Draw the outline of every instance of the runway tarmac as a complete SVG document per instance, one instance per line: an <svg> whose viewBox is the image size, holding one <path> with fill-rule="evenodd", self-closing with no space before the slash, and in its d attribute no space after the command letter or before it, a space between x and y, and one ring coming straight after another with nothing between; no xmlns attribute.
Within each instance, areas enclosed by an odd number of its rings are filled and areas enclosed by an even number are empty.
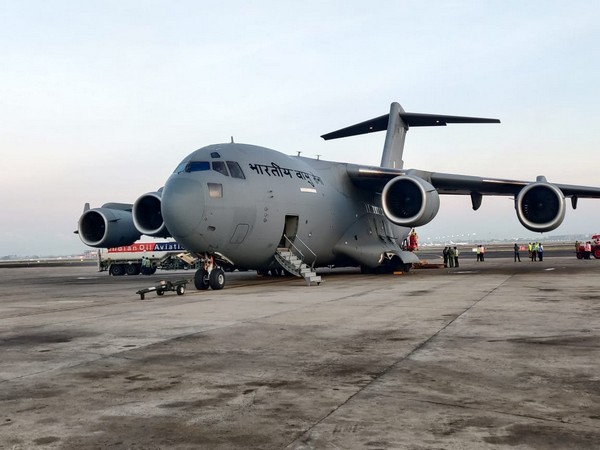
<svg viewBox="0 0 600 450"><path fill-rule="evenodd" d="M513 262L511 258L491 258L481 264L466 258L458 269L423 269L400 275L361 275L356 271L324 271L322 285L309 287L297 278L259 278L251 272L228 274L228 284L223 291L195 291L191 285L183 297L170 292L161 297L149 293L143 302L134 291L163 279L191 278L192 272L158 273L151 277L111 277L90 267L0 268L1 293L0 308L0 448L15 449L337 449L599 449L600 437L600 260L580 261L572 257L549 257L543 262Z"/></svg>

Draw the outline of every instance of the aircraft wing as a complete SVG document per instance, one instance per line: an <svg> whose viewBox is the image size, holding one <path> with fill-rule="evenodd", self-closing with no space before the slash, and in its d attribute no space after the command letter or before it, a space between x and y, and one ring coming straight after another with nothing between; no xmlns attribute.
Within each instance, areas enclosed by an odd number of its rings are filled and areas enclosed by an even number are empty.
<svg viewBox="0 0 600 450"><path fill-rule="evenodd" d="M470 195L474 193L485 195L508 196L515 196L525 187L541 180L531 181L502 179L415 170L407 170L387 168L372 166L362 166L349 164L347 170L350 178L354 184L361 188L381 192L389 181L399 176L416 176L430 183L439 194L456 195ZM592 198L600 198L600 187L595 187L559 184L552 184L560 189L565 197Z"/></svg>
<svg viewBox="0 0 600 450"><path fill-rule="evenodd" d="M414 170L348 165L347 172L352 182L358 187L381 195L381 206L386 217L396 225L408 227L422 226L430 222L437 214L440 203L439 194L470 196L473 210L479 209L484 195L513 196L517 216L522 225L531 231L542 232L554 230L563 222L566 210L566 198L570 197L572 207L575 209L579 198L600 198L600 187L581 186L549 183L544 176L538 176L535 181L528 181L501 179Z"/></svg>

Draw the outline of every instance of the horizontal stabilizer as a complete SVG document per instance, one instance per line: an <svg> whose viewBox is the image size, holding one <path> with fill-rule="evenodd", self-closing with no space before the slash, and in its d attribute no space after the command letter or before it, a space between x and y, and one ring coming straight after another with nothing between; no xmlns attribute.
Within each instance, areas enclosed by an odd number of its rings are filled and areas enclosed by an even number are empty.
<svg viewBox="0 0 600 450"><path fill-rule="evenodd" d="M499 123L501 121L497 119L457 116L430 114L401 112L399 115L403 122L410 127L427 126L445 126L450 123ZM382 116L357 124L320 136L326 140L334 139L364 134L386 130L388 126L389 114Z"/></svg>

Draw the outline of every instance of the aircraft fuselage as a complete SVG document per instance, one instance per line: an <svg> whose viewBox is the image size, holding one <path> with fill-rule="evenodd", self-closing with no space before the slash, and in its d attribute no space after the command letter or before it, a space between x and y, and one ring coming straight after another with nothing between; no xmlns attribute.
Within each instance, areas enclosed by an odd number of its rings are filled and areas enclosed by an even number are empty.
<svg viewBox="0 0 600 450"><path fill-rule="evenodd" d="M222 255L239 268L268 268L273 266L277 247L289 246L291 240L301 250L307 260L318 266L358 264L375 267L379 264L382 253L397 250L410 229L394 225L386 219L374 195L356 188L347 175L346 164L291 156L262 147L234 143L213 145L199 149L184 159L165 184L162 194L161 209L164 222L171 235L190 252Z"/></svg>

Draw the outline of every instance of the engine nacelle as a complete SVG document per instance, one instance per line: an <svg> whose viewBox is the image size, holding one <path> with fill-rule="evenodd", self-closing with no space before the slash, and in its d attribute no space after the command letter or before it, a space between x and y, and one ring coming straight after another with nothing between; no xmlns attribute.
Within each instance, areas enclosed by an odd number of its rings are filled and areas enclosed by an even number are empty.
<svg viewBox="0 0 600 450"><path fill-rule="evenodd" d="M415 227L424 225L430 222L436 215L439 209L439 195L435 188L428 182L419 177L411 175L399 176L389 181L385 186L382 193L382 203L385 215L392 222L397 225L409 227Z"/></svg>
<svg viewBox="0 0 600 450"><path fill-rule="evenodd" d="M157 237L171 237L164 223L161 210L161 203L162 191L147 193L139 197L135 202L133 206L133 222L140 233L150 236Z"/></svg>
<svg viewBox="0 0 600 450"><path fill-rule="evenodd" d="M520 191L515 200L515 206L518 219L524 227L532 231L538 232L542 232L554 230L561 224L565 217L566 207L565 197L559 188L545 181L540 181L528 185Z"/></svg>
<svg viewBox="0 0 600 450"><path fill-rule="evenodd" d="M132 244L139 239L141 234L134 225L131 212L129 211L104 207L86 210L81 216L78 223L78 233L81 240L88 246L106 248Z"/></svg>

